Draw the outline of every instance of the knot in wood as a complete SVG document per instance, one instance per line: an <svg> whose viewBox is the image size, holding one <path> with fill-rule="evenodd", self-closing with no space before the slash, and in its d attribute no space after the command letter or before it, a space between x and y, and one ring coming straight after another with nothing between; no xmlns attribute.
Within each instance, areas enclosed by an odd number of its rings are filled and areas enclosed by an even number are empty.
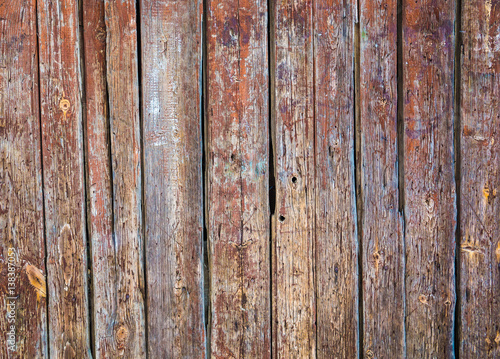
<svg viewBox="0 0 500 359"><path fill-rule="evenodd" d="M59 103L59 107L63 112L63 121L66 121L66 116L68 109L69 111L70 105L70 101L64 98L62 99L61 99Z"/></svg>
<svg viewBox="0 0 500 359"><path fill-rule="evenodd" d="M122 353L125 349L127 340L129 336L129 331L127 327L123 324L120 325L115 328L115 338L117 346L118 351Z"/></svg>
<svg viewBox="0 0 500 359"><path fill-rule="evenodd" d="M61 99L59 105L60 109L64 112L67 112L69 110L70 106L70 101L66 99L62 98L64 99Z"/></svg>

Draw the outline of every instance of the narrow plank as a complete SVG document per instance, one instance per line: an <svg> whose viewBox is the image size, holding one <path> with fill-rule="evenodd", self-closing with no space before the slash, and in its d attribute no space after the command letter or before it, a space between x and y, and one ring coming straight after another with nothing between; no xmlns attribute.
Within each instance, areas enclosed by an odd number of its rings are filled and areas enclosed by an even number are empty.
<svg viewBox="0 0 500 359"><path fill-rule="evenodd" d="M211 357L216 358L270 358L270 262L269 253L270 219L268 195L269 162L267 40L267 0L208 0L207 5L207 150L207 188L211 317Z"/></svg>
<svg viewBox="0 0 500 359"><path fill-rule="evenodd" d="M80 68L78 1L55 1L37 0L38 10L40 65L40 89L45 212L45 220L47 251L47 275L49 323L49 350L51 357L90 358L89 323L87 288L87 246L85 222L85 203L82 114L81 93L82 88Z"/></svg>
<svg viewBox="0 0 500 359"><path fill-rule="evenodd" d="M403 1L403 58L404 165L406 272L406 321L407 355L411 357L431 357L446 358L453 357L453 329L455 301L454 267L456 215L454 168L453 103L454 59L454 24L455 2L446 0L425 0L417 3L410 1Z"/></svg>
<svg viewBox="0 0 500 359"><path fill-rule="evenodd" d="M107 108L106 69L106 33L104 0L84 0L82 4L84 37L84 46L86 111L87 181L88 207L87 215L91 253L92 281L92 300L91 313L93 328L94 358L114 357L118 355L115 345L114 330L114 321L116 314L117 293L115 285L110 285L110 281L117 280L117 266L113 236L113 220L110 145L109 120Z"/></svg>
<svg viewBox="0 0 500 359"><path fill-rule="evenodd" d="M273 331L275 336L273 340L273 358L314 358L316 354L316 317L314 263L315 216L314 115L313 28L313 2L309 0L282 0L274 3L272 24L274 53L272 60L274 69L275 97L275 109L273 113L276 191L276 231L273 235L275 256L273 260L273 301Z"/></svg>
<svg viewBox="0 0 500 359"><path fill-rule="evenodd" d="M113 223L112 250L114 254L111 261L116 267L115 277L107 280L109 286L115 286L114 298L107 299L117 302L112 325L113 336L110 340L113 346L109 350L109 357L123 356L143 359L146 355L144 294L143 241L142 210L141 148L139 106L138 60L136 13L135 0L120 1L105 0L106 36L106 70L108 91L111 143Z"/></svg>
<svg viewBox="0 0 500 359"><path fill-rule="evenodd" d="M145 209L148 327L148 356L154 358L205 358L204 308L203 299L203 201L201 123L201 34L203 5L201 0L193 1L165 2L158 0L143 0L141 4L141 43L144 134Z"/></svg>
<svg viewBox="0 0 500 359"><path fill-rule="evenodd" d="M316 244L317 358L358 358L358 257L354 165L354 85L353 81L354 61L354 21L357 14L356 2L343 2L335 0L316 0L314 10L315 33L314 38L315 80L316 166Z"/></svg>
<svg viewBox="0 0 500 359"><path fill-rule="evenodd" d="M498 25L500 21L500 1L463 0L462 5L462 39L463 43L461 61L460 134L461 183L460 190L460 280L460 308L461 321L459 329L460 346L458 350L461 358L500 358L500 202L497 194L500 187L500 41Z"/></svg>
<svg viewBox="0 0 500 359"><path fill-rule="evenodd" d="M397 106L397 1L389 0L383 3L373 0L360 0L360 84L359 88L360 100L360 167L361 238L363 281L362 289L363 303L363 355L369 358L396 358L405 356L404 317L405 294L404 289L404 250L402 217L399 211Z"/></svg>
<svg viewBox="0 0 500 359"><path fill-rule="evenodd" d="M0 320L0 330L2 334L0 342L0 358L48 358L46 298L42 297L37 302L37 291L31 286L27 274L31 265L45 273L45 254L40 135L38 77L38 62L36 28L36 1L9 1L0 3L0 188L0 292L3 299Z"/></svg>

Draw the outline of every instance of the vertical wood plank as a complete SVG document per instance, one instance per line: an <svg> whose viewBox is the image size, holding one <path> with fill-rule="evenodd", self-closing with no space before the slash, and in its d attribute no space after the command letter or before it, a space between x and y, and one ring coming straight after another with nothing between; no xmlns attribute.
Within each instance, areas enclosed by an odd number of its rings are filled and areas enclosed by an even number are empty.
<svg viewBox="0 0 500 359"><path fill-rule="evenodd" d="M404 254L402 217L399 212L397 105L397 2L393 0L383 2L372 0L360 0L360 123L361 128L360 151L361 213L363 285L363 355L369 358L392 358L405 356L404 315Z"/></svg>
<svg viewBox="0 0 500 359"><path fill-rule="evenodd" d="M116 306L112 330L114 335L111 340L114 345L110 350L110 358L119 355L136 358L146 357L144 299L143 238L142 227L141 147L139 107L138 60L136 12L135 1L131 0L121 1L105 0L106 36L107 83L108 87L111 145L113 211L113 238L114 263L116 267L116 277L107 281L115 286L115 297L108 299L116 302Z"/></svg>
<svg viewBox="0 0 500 359"><path fill-rule="evenodd" d="M87 290L87 247L85 223L85 210L82 113L81 96L82 89L80 67L78 1L54 1L38 0L38 9L40 66L40 87L45 213L47 252L47 275L49 323L49 350L52 357L70 357L91 358L89 340L89 320Z"/></svg>
<svg viewBox="0 0 500 359"><path fill-rule="evenodd" d="M454 171L453 123L454 40L455 1L439 0L426 0L417 2L403 1L403 62L404 162L406 273L406 313L407 353L409 357L431 357L448 358L453 356L453 328L455 301L454 267L456 215Z"/></svg>
<svg viewBox="0 0 500 359"><path fill-rule="evenodd" d="M143 0L141 4L142 85L143 91L144 137L145 206L148 330L148 356L154 358L205 358L205 343L203 289L203 203L201 121L201 34L203 1L166 2L157 0Z"/></svg>
<svg viewBox="0 0 500 359"><path fill-rule="evenodd" d="M0 188L0 292L2 299L0 326L2 337L0 341L0 358L47 358L47 343L46 300L43 296L37 303L37 291L31 286L27 273L27 265L33 265L43 273L45 269L45 255L40 135L38 77L38 62L36 28L36 1L17 1L0 3Z"/></svg>
<svg viewBox="0 0 500 359"><path fill-rule="evenodd" d="M208 0L207 5L207 150L207 179L209 254L211 302L211 350L213 358L270 358L270 311L269 206L268 199L269 157L268 114L267 27L267 1L261 0Z"/></svg>
<svg viewBox="0 0 500 359"><path fill-rule="evenodd" d="M460 222L461 306L461 323L460 330L460 358L500 358L500 205L498 192L500 188L500 41L499 33L500 13L500 0L486 1L464 0L462 4L462 36L463 42L461 62L460 134L461 152Z"/></svg>
<svg viewBox="0 0 500 359"><path fill-rule="evenodd" d="M88 206L87 216L91 251L92 277L92 311L94 351L94 358L104 358L117 356L116 343L114 333L114 322L116 315L117 291L115 285L110 285L110 281L117 280L117 261L113 237L113 218L110 146L109 120L107 108L106 69L106 33L104 0L85 0L82 2L85 75L86 112L87 180Z"/></svg>
<svg viewBox="0 0 500 359"><path fill-rule="evenodd" d="M273 235L275 256L273 260L273 298L274 302L273 323L273 357L279 358L316 357L315 279L314 274L315 205L314 126L314 96L312 0L280 0L273 3L273 24L274 61L275 105L273 116L275 151L276 204L276 231Z"/></svg>
<svg viewBox="0 0 500 359"><path fill-rule="evenodd" d="M317 357L322 358L358 358L358 268L354 163L354 85L353 81L354 61L354 21L357 15L356 2L343 2L335 0L316 0L314 7L315 32L314 37L315 80L316 162L316 265L317 284L316 288L317 304Z"/></svg>

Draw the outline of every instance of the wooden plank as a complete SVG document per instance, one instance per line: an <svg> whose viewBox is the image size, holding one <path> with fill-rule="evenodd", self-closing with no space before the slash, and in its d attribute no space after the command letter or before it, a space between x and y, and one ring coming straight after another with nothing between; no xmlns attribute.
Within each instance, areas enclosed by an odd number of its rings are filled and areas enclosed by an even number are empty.
<svg viewBox="0 0 500 359"><path fill-rule="evenodd" d="M360 5L360 71L359 75L360 113L360 171L361 237L363 284L362 288L363 334L363 355L369 358L393 358L405 356L404 313L405 298L404 287L404 250L402 217L399 211L397 106L397 1L389 0L383 3L373 0L361 0Z"/></svg>
<svg viewBox="0 0 500 359"><path fill-rule="evenodd" d="M109 351L109 357L123 356L137 358L146 357L144 298L143 238L142 211L141 147L139 105L138 62L137 33L135 0L119 1L105 0L107 83L108 87L111 145L113 212L113 260L116 267L116 276L107 282L115 286L115 297L108 299L116 301L116 305L112 330L113 334L111 341L114 345Z"/></svg>
<svg viewBox="0 0 500 359"><path fill-rule="evenodd" d="M40 65L40 89L45 210L45 221L47 248L47 274L49 325L49 352L52 357L67 357L90 358L89 321L87 290L87 245L85 223L85 202L81 89L78 7L78 1L55 1L38 0L38 10Z"/></svg>
<svg viewBox="0 0 500 359"><path fill-rule="evenodd" d="M37 39L36 30L36 1L17 1L0 3L0 195L0 292L2 299L2 306L0 318L0 358L47 358L47 315L46 298L42 297L37 302L37 290L31 286L28 276L30 264L45 273L45 252L44 233L39 110Z"/></svg>
<svg viewBox="0 0 500 359"><path fill-rule="evenodd" d="M454 268L456 218L454 167L453 127L454 35L454 24L455 2L444 0L425 0L417 3L410 1L403 1L403 67L404 157L406 274L406 324L407 356L412 357L453 357L453 328L455 303Z"/></svg>
<svg viewBox="0 0 500 359"><path fill-rule="evenodd" d="M84 0L82 4L84 36L84 44L86 112L87 179L88 209L87 215L91 253L92 279L92 310L91 314L93 327L94 358L114 357L118 355L115 345L114 326L114 320L116 316L117 287L108 282L117 278L117 261L113 237L113 217L110 142L109 124L106 83L106 34L104 0Z"/></svg>
<svg viewBox="0 0 500 359"><path fill-rule="evenodd" d="M357 16L356 2L342 2L335 0L316 0L314 10L315 33L314 38L315 80L316 162L316 244L317 348L317 357L322 358L358 358L358 258L354 164L354 85L353 81L354 61L354 21Z"/></svg>
<svg viewBox="0 0 500 359"><path fill-rule="evenodd" d="M464 0L462 4L462 37L463 43L461 60L460 135L460 163L461 181L459 202L460 214L460 303L459 352L461 358L495 358L500 357L500 206L498 191L500 187L500 40L498 27L500 20L500 1L488 1Z"/></svg>
<svg viewBox="0 0 500 359"><path fill-rule="evenodd" d="M220 1L208 0L207 5L207 108L207 190L211 312L211 355L215 358L270 358L270 263L269 254L270 218L268 198L269 158L268 113L267 28L267 0L234 0Z"/></svg>
<svg viewBox="0 0 500 359"><path fill-rule="evenodd" d="M205 358L204 304L203 299L203 204L201 118L201 34L203 5L201 0L191 1L167 2L156 0L144 0L141 4L142 83L144 123L145 206L148 328L148 356L155 358Z"/></svg>
<svg viewBox="0 0 500 359"><path fill-rule="evenodd" d="M314 117L313 27L312 0L287 0L274 3L272 24L274 55L272 59L274 70L275 96L273 113L276 191L276 225L273 241L274 250L273 267L273 309L273 357L280 358L310 357L314 358L316 354L316 317L314 263L315 216Z"/></svg>

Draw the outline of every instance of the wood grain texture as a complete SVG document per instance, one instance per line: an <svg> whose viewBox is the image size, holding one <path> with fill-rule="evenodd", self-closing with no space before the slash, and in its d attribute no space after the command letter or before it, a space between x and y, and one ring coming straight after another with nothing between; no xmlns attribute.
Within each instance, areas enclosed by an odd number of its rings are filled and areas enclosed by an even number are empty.
<svg viewBox="0 0 500 359"><path fill-rule="evenodd" d="M425 0L417 3L410 1L403 1L403 73L404 153L406 276L406 336L408 357L422 357L449 358L453 356L453 329L455 301L454 269L456 214L454 168L453 103L454 59L454 24L455 2L444 0Z"/></svg>
<svg viewBox="0 0 500 359"><path fill-rule="evenodd" d="M361 224L363 280L363 355L369 358L393 358L405 356L404 297L404 256L403 223L399 208L398 167L397 94L397 2L393 0L382 2L371 0L361 0L360 5L360 127L361 131L360 146L360 184Z"/></svg>
<svg viewBox="0 0 500 359"><path fill-rule="evenodd" d="M211 312L211 354L213 358L270 358L270 263L269 252L270 218L268 198L269 158L268 114L267 27L267 1L258 0L220 1L208 0L207 5L207 151L207 190Z"/></svg>
<svg viewBox="0 0 500 359"><path fill-rule="evenodd" d="M40 89L45 212L45 220L47 251L47 275L49 323L49 351L52 358L90 358L89 323L87 288L87 246L85 222L85 195L84 180L82 110L81 97L82 88L80 68L78 5L77 1L52 1L38 0L38 18L40 69Z"/></svg>
<svg viewBox="0 0 500 359"><path fill-rule="evenodd" d="M45 254L41 160L38 78L38 62L36 28L36 1L8 1L0 3L0 185L0 294L2 298L2 305L0 319L0 358L47 358L47 316L46 297L37 302L37 296L28 279L25 266L29 263L45 273ZM14 344L7 341L10 330L12 325L15 329Z"/></svg>
<svg viewBox="0 0 500 359"><path fill-rule="evenodd" d="M460 358L500 358L500 205L499 201L500 177L500 41L499 33L500 13L500 0L488 1L465 0L462 3L462 45L460 114L461 172L460 203L460 269L461 321L459 329L460 348L455 348L460 351Z"/></svg>
<svg viewBox="0 0 500 359"><path fill-rule="evenodd" d="M91 253L92 281L92 311L94 356L96 358L117 357L116 343L114 335L114 323L117 307L117 287L109 284L109 280L117 280L117 261L113 237L113 217L111 167L110 140L106 82L106 33L104 0L84 0L82 4L83 20L83 28L86 108L87 184L88 202L87 215Z"/></svg>
<svg viewBox="0 0 500 359"><path fill-rule="evenodd" d="M314 258L315 220L314 110L313 33L313 2L309 0L282 0L274 3L272 24L274 55L272 59L274 71L274 109L273 113L276 191L276 227L273 236L274 255L273 262L273 309L273 358L316 358L316 342L315 263Z"/></svg>
<svg viewBox="0 0 500 359"><path fill-rule="evenodd" d="M203 205L201 115L201 75L202 1L189 1L167 2L156 0L144 0L141 4L141 23L144 131L145 205L148 329L148 356L154 358L205 358L205 344L203 282Z"/></svg>
<svg viewBox="0 0 500 359"><path fill-rule="evenodd" d="M144 358L146 354L144 297L143 238L142 216L141 141L139 109L138 58L136 14L136 2L131 0L123 1L105 0L107 85L109 100L112 176L113 212L113 258L117 277L107 280L115 285L114 299L116 306L112 326L113 336L109 342L114 344L109 350L110 357L122 356L134 358Z"/></svg>
<svg viewBox="0 0 500 359"><path fill-rule="evenodd" d="M354 168L354 85L353 81L354 61L354 21L357 14L356 2L343 2L335 0L316 0L314 6L315 109L316 137L315 143L316 173L316 290L317 304L317 357L322 358L356 358L358 354L358 248Z"/></svg>

